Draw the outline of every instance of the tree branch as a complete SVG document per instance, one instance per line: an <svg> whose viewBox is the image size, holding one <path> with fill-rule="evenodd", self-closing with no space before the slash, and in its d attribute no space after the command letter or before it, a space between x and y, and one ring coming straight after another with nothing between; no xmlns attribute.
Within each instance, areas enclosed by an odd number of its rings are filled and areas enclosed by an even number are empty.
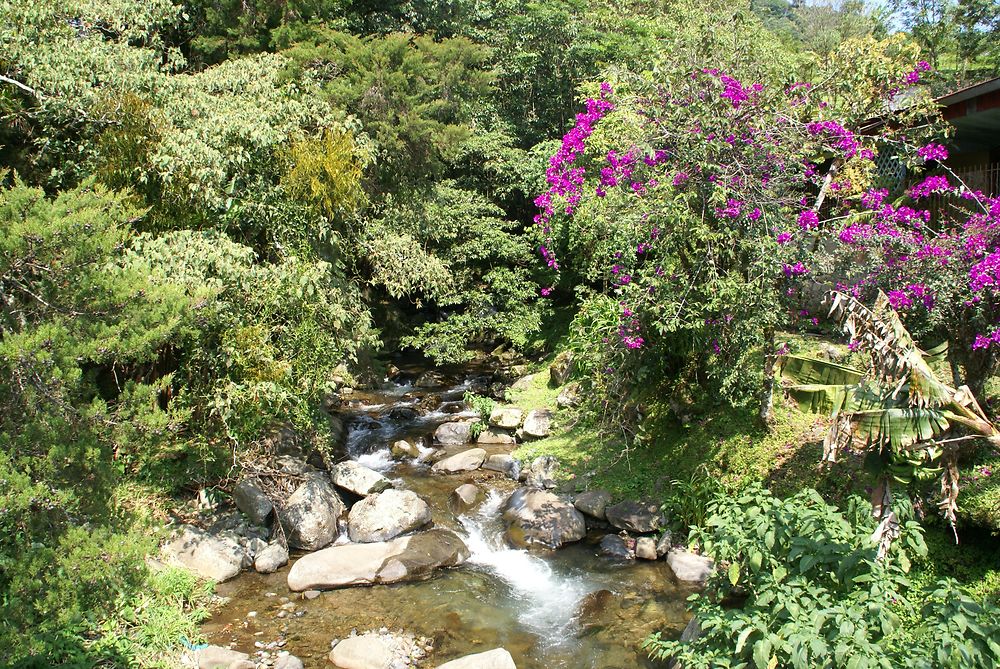
<svg viewBox="0 0 1000 669"><path fill-rule="evenodd" d="M37 90L26 85L14 79L1 75L0 76L0 82L3 82L11 84L30 94L35 97L41 97Z"/></svg>

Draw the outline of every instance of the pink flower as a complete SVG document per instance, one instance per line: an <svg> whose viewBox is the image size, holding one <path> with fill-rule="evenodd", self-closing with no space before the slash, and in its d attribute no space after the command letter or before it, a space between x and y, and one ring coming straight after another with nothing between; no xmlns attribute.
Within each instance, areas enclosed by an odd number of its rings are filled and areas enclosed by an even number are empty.
<svg viewBox="0 0 1000 669"><path fill-rule="evenodd" d="M918 155L925 160L929 161L933 160L938 161L942 161L948 159L948 150L942 145L932 143L918 149Z"/></svg>
<svg viewBox="0 0 1000 669"><path fill-rule="evenodd" d="M800 228L806 231L818 228L819 224L818 214L810 209L801 212L798 217L798 224Z"/></svg>

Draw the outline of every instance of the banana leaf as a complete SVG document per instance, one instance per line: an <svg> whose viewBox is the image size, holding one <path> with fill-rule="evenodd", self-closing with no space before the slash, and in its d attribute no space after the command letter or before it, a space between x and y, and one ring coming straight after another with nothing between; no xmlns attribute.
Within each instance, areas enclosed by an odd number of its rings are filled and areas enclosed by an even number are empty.
<svg viewBox="0 0 1000 669"><path fill-rule="evenodd" d="M792 355L787 355L782 359L781 370L781 377L797 385L840 385L847 386L859 384L863 375L861 371L851 367L824 360Z"/></svg>
<svg viewBox="0 0 1000 669"><path fill-rule="evenodd" d="M888 445L897 453L919 442L930 440L941 435L950 429L949 412L936 409L911 407L909 408L889 408L856 412L852 417L856 424L856 433L865 438L872 443L880 445Z"/></svg>

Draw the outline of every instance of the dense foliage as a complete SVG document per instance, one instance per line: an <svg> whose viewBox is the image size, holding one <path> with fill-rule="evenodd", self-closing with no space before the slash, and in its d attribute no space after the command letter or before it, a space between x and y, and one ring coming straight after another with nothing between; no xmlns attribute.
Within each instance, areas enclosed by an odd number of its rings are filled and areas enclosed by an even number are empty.
<svg viewBox="0 0 1000 669"><path fill-rule="evenodd" d="M743 7L717 0L361 1L13 0L0 5L0 526L0 638L15 665L156 665L202 615L203 588L183 575L145 567L171 499L225 481L287 426L322 450L330 444L324 401L340 384L379 377L379 347L410 349L441 363L466 362L485 350L527 348L553 312L573 312L569 338L589 409L637 433L644 399L662 393L678 417L721 406L768 415L781 329L814 319L816 288L805 281L848 274L844 289L862 300L884 290L917 338L952 337L952 369L978 395L997 364L997 203L930 172L943 157L943 137L924 83L992 67L990 3L948 5L950 37L937 36L916 6L901 11L937 69L932 71L908 36L890 35L883 17L851 2L836 7L759 2ZM876 159L893 156L894 162L928 169L929 179L907 190L883 194L885 171ZM919 203L933 193L962 199L937 228L929 231ZM903 90L911 103L882 128L868 127ZM704 521L704 504L694 501L682 515L686 524ZM470 396L469 401L485 414L491 401Z"/></svg>

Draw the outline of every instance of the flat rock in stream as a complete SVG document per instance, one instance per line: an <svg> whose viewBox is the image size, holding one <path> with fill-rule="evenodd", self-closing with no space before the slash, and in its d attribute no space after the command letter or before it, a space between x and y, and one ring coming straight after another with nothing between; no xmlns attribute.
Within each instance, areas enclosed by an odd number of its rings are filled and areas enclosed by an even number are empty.
<svg viewBox="0 0 1000 669"><path fill-rule="evenodd" d="M193 652L195 662L196 662L198 669L226 669L231 665L238 662L249 660L249 654L214 645L210 645L205 648Z"/></svg>
<svg viewBox="0 0 1000 669"><path fill-rule="evenodd" d="M499 429L490 429L482 431L476 439L476 443L480 444L495 445L516 445L516 438L511 434Z"/></svg>
<svg viewBox="0 0 1000 669"><path fill-rule="evenodd" d="M536 545L549 548L557 548L566 543L578 541L586 535L585 518L573 505L550 492L532 488L519 488L512 493L504 509L503 518L507 526L507 539L515 546L522 547Z"/></svg>
<svg viewBox="0 0 1000 669"><path fill-rule="evenodd" d="M482 465L482 469L486 470L499 472L511 479L517 480L520 473L520 461L508 454L495 454L487 457Z"/></svg>
<svg viewBox="0 0 1000 669"><path fill-rule="evenodd" d="M466 483L456 488L451 494L449 498L449 505L451 509L457 513L463 513L475 505L479 498L481 491L479 487L470 483Z"/></svg>
<svg viewBox="0 0 1000 669"><path fill-rule="evenodd" d="M443 459L433 465L432 470L435 473L457 473L475 470L479 468L483 463L486 457L486 451L481 448L474 448L463 451L459 453Z"/></svg>
<svg viewBox="0 0 1000 669"><path fill-rule="evenodd" d="M380 473L362 465L355 460L346 460L335 465L330 472L330 478L336 486L359 496L363 496L380 492L392 487L392 483Z"/></svg>
<svg viewBox="0 0 1000 669"><path fill-rule="evenodd" d="M486 652L469 655L450 661L438 666L437 669L517 669L512 657L508 651L502 648L498 648Z"/></svg>
<svg viewBox="0 0 1000 669"><path fill-rule="evenodd" d="M417 529L431 522L431 512L427 503L412 491L390 489L379 493L370 495L353 505L348 515L349 536L354 543L370 543L386 541L400 535Z"/></svg>
<svg viewBox="0 0 1000 669"><path fill-rule="evenodd" d="M667 553L666 558L668 564L677 579L683 582L704 585L714 570L714 561L706 556L696 554L684 549L672 549Z"/></svg>
<svg viewBox="0 0 1000 669"><path fill-rule="evenodd" d="M460 445L468 443L471 439L471 432L472 422L447 422L439 425L434 434L434 438L437 443L444 445Z"/></svg>
<svg viewBox="0 0 1000 669"><path fill-rule="evenodd" d="M469 550L459 536L448 530L435 528L419 534L401 537L385 542L333 546L304 556L294 563L288 574L288 587L293 591L391 583L428 578L436 569L460 565L470 556Z"/></svg>

